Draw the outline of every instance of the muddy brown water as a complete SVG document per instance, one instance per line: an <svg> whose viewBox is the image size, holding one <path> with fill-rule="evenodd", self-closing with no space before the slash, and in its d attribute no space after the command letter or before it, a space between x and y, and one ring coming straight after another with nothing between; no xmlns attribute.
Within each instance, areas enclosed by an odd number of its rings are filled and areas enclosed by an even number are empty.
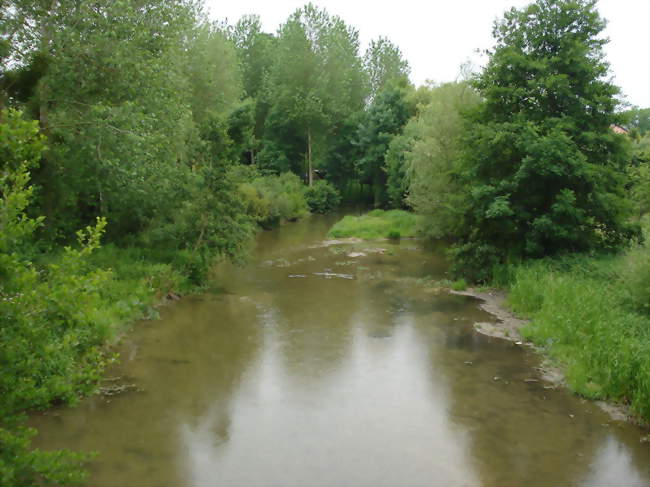
<svg viewBox="0 0 650 487"><path fill-rule="evenodd" d="M120 344L121 363L108 372L123 384L135 384L139 389L110 397L92 396L76 407L52 410L31 419L40 432L35 444L43 448L66 448L99 452L86 485L95 487L348 486L554 486L627 487L650 486L650 444L639 441L647 433L629 424L614 422L593 404L543 382L536 370L540 358L519 346L474 333L472 322L491 320L472 298L436 292L427 279L443 276L445 266L439 254L414 241L324 245L331 218L314 217L259 236L252 263L243 268L224 267L217 272L215 284L220 292L185 299L161 310L161 320L138 323Z"/></svg>

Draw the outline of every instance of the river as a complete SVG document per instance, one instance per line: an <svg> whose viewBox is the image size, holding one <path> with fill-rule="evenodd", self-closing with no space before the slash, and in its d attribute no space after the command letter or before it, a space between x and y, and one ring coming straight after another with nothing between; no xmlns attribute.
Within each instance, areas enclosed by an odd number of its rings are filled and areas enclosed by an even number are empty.
<svg viewBox="0 0 650 487"><path fill-rule="evenodd" d="M34 443L41 448L66 448L98 452L87 485L94 487L227 487L272 486L283 487L480 486L491 487L548 486L631 487L650 486L650 443L640 441L645 432L629 424L613 421L595 405L544 382L537 370L541 359L528 349L474 332L473 322L494 320L470 297L450 295L431 285L431 279L444 277L445 264L439 253L414 240L349 244L325 242L325 235L333 220L329 217L314 217L260 234L250 263L244 267L222 266L215 274L214 292L187 298L161 309L161 320L138 322L118 346L122 361L107 373L121 384L134 384L136 389L116 396L92 396L73 408L59 408L32 417L31 422L40 432Z"/></svg>

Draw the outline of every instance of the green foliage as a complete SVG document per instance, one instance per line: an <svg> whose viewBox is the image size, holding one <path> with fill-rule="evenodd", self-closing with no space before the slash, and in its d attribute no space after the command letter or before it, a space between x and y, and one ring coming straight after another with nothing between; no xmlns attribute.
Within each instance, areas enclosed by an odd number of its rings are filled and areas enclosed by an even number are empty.
<svg viewBox="0 0 650 487"><path fill-rule="evenodd" d="M51 265L39 270L20 252L43 220L29 218L25 212L32 196L32 188L27 186L29 175L26 168L35 165L44 147L36 125L22 120L17 112L2 112L2 119L6 121L1 128L0 151L4 156L0 184L0 355L0 456L0 482L4 485L35 485L38 479L66 484L81 480L84 474L77 467L86 457L63 451L54 453L30 451L29 440L33 433L22 425L22 411L28 408L44 407L54 401L72 401L81 392L88 391L104 363L97 347L105 337L105 326L93 322L101 285L107 278L107 272L87 270L87 257L97 247L106 222L98 219L97 225L77 232L80 249L66 248L60 265Z"/></svg>
<svg viewBox="0 0 650 487"><path fill-rule="evenodd" d="M359 125L364 116L364 110L358 110L344 120L339 122L335 130L328 135L327 145L329 149L328 153L324 157L323 166L327 173L328 181L332 182L341 192L345 191L349 186L358 184L358 176L355 162L362 157L362 150L357 144L357 133ZM362 200L357 197L356 201Z"/></svg>
<svg viewBox="0 0 650 487"><path fill-rule="evenodd" d="M360 148L361 158L356 161L356 166L361 182L372 186L374 195L374 207L384 206L387 202L388 196L386 192L387 175L386 170L386 153L393 138L401 133L409 118L413 113L413 108L407 101L408 88L404 86L391 85L377 95L372 104L367 110L360 121L355 144ZM400 185L396 181L393 186Z"/></svg>
<svg viewBox="0 0 650 487"><path fill-rule="evenodd" d="M625 121L628 123L625 125L637 131L640 136L646 135L650 129L650 108L646 108L642 109L636 108L624 112Z"/></svg>
<svg viewBox="0 0 650 487"><path fill-rule="evenodd" d="M647 248L639 248L620 258L586 256L537 261L513 267L511 271L509 303L517 313L532 318L532 323L523 330L524 336L546 349L548 353L566 368L567 381L572 389L585 397L610 399L630 404L637 413L646 418L650 417L650 316L647 307L637 305L648 301L648 265L650 253Z"/></svg>
<svg viewBox="0 0 650 487"><path fill-rule="evenodd" d="M456 176L460 169L463 146L461 140L467 129L462 115L479 104L480 99L477 93L466 83L447 83L437 86L432 86L428 93L427 104L422 107L419 116L410 120L405 130L405 135L409 138L408 151L403 155L409 187L407 201L417 213L422 215L422 228L425 235L432 238L451 237L457 236L467 208L468 189L459 182Z"/></svg>
<svg viewBox="0 0 650 487"><path fill-rule="evenodd" d="M311 212L316 213L328 213L339 206L341 199L340 193L328 181L322 180L318 180L310 187L306 188L305 193L305 197L308 205Z"/></svg>
<svg viewBox="0 0 650 487"><path fill-rule="evenodd" d="M361 61L358 55L359 43L358 32L344 23L339 17L329 15L326 11L309 4L294 12L280 28L274 51L274 62L270 69L267 98L270 107L265 128L265 150L268 144L275 157L265 157L266 167L282 173L287 167L274 167L267 163L288 161L293 172L300 174L308 173L309 168L303 165L303 161L313 165L315 161L326 159L329 152L327 145L327 135L337 130L338 126L352 114L362 108L365 96L365 79Z"/></svg>
<svg viewBox="0 0 650 487"><path fill-rule="evenodd" d="M31 449L30 442L35 430L22 426L23 416L15 416L8 418L4 418L0 426L0 485L4 487L31 487L37 485L41 485L45 482L50 485L66 486L79 484L88 476L82 467L91 456L63 450L52 452L46 452L36 449Z"/></svg>
<svg viewBox="0 0 650 487"><path fill-rule="evenodd" d="M636 167L637 166L646 165L650 164L650 133L646 133L643 137L632 137L632 166Z"/></svg>
<svg viewBox="0 0 650 487"><path fill-rule="evenodd" d="M328 233L328 237L339 238L357 237L368 240L384 238L394 238L413 237L417 235L416 229L418 221L418 217L411 213L401 210L393 210L385 211L380 209L376 209L364 215L358 216L347 215L333 226Z"/></svg>
<svg viewBox="0 0 650 487"><path fill-rule="evenodd" d="M408 62L404 59L399 47L384 37L380 37L376 40L371 40L364 57L364 66L368 76L370 87L370 91L369 96L372 101L382 90L391 84L398 83L408 79L410 68Z"/></svg>
<svg viewBox="0 0 650 487"><path fill-rule="evenodd" d="M608 66L604 61L602 48L606 41L600 35L605 25L592 1L539 0L521 10L513 9L493 28L497 43L483 72L474 83L485 101L469 119L469 128L463 141L465 152L460 181L470 197L459 234L462 238L456 253L457 262L461 267L467 262L472 270L489 268L492 262L516 257L537 257L561 252L620 247L636 233L626 222L630 210L624 196L625 166L629 160L626 137L614 134L609 125L619 122L620 116L616 114L618 89L607 80Z"/></svg>
<svg viewBox="0 0 650 487"><path fill-rule="evenodd" d="M305 187L297 176L288 172L278 175L260 176L253 172L249 181L242 182L239 187L240 194L243 198L248 212L262 227L267 228L279 225L283 222L299 219L309 214L309 209L305 194Z"/></svg>
<svg viewBox="0 0 650 487"><path fill-rule="evenodd" d="M452 282L450 286L452 290L459 291L463 291L467 289L468 285L466 280L462 278L453 282Z"/></svg>
<svg viewBox="0 0 650 487"><path fill-rule="evenodd" d="M403 208L407 205L406 198L409 188L409 180L407 176L407 172L406 159L413 145L414 138L407 132L411 125L407 124L403 134L397 135L390 141L388 148L385 154L385 169L387 177L386 188L390 208Z"/></svg>
<svg viewBox="0 0 650 487"><path fill-rule="evenodd" d="M216 164L206 165L194 173L195 180L186 189L187 193L177 208L172 212L152 220L148 229L140 234L136 242L138 246L168 251L169 260L162 262L170 262L184 274L189 276L195 285L199 285L204 281L211 267L220 260L229 259L236 261L241 260L247 252L249 242L255 231L254 219L248 214L246 204L240 197L237 183L230 175L227 168Z"/></svg>
<svg viewBox="0 0 650 487"><path fill-rule="evenodd" d="M625 298L625 303L631 308L639 312L650 316L650 251L647 246L636 246L625 253L621 260L619 274L620 278L621 288Z"/></svg>
<svg viewBox="0 0 650 487"><path fill-rule="evenodd" d="M629 168L630 178L632 182L631 192L631 198L633 203L636 207L637 212L640 216L650 212L650 161L638 166L632 166Z"/></svg>

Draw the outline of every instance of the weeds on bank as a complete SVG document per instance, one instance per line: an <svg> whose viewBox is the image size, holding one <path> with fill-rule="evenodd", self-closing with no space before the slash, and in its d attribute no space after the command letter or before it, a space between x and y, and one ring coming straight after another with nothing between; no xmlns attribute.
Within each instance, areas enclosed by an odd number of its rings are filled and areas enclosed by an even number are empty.
<svg viewBox="0 0 650 487"><path fill-rule="evenodd" d="M565 367L568 385L576 392L586 397L609 399L629 404L635 412L647 419L650 415L650 248L639 245L620 256L575 256L542 260L499 269L495 273L495 281L510 289L508 303L516 313L531 318L531 323L522 330L523 336L545 349L551 356Z"/></svg>
<svg viewBox="0 0 650 487"><path fill-rule="evenodd" d="M384 238L397 239L404 237L414 237L417 233L416 228L418 221L418 217L412 213L401 210L386 210L377 209L360 216L354 216L348 215L334 225L330 230L328 236L334 238L340 238L355 237L368 240Z"/></svg>

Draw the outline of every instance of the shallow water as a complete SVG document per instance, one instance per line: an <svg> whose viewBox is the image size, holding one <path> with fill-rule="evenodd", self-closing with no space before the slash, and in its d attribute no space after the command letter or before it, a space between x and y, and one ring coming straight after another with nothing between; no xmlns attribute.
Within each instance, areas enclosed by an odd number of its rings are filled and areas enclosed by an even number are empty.
<svg viewBox="0 0 650 487"><path fill-rule="evenodd" d="M98 451L87 485L95 487L236 486L529 486L650 486L650 444L639 441L645 432L627 424L614 422L592 404L543 382L536 370L540 359L521 347L474 333L472 322L490 320L473 299L438 292L427 279L443 277L445 265L437 253L415 241L324 245L323 240L332 219L316 217L260 235L252 263L243 268L222 267L215 279L220 293L185 299L162 310L160 320L139 323L120 345L122 363L108 373L122 384L135 384L139 389L112 397L94 396L73 409L58 409L31 418L38 431L37 446Z"/></svg>

